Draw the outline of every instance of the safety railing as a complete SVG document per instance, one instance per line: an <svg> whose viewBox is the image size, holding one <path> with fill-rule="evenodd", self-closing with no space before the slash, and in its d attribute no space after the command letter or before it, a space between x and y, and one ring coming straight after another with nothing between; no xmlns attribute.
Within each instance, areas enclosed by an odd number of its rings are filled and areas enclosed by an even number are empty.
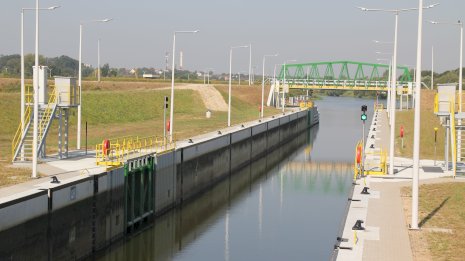
<svg viewBox="0 0 465 261"><path fill-rule="evenodd" d="M44 138L44 134L49 123L50 122L53 111L56 105L56 96L54 91L52 91L51 93L50 91L48 103L44 111L40 120L38 137L40 137L40 139Z"/></svg>
<svg viewBox="0 0 465 261"><path fill-rule="evenodd" d="M434 99L434 112L436 115L439 111L439 95L440 94L436 93Z"/></svg>
<svg viewBox="0 0 465 261"><path fill-rule="evenodd" d="M32 110L31 111L31 106L26 106L26 109L24 115L24 127L22 122L21 121L16 132L12 140L12 161L13 159L14 161L16 152L24 134L24 131L26 131L26 126L29 122L31 118L31 114Z"/></svg>
<svg viewBox="0 0 465 261"><path fill-rule="evenodd" d="M300 108L304 109L305 108L313 108L314 104L313 101L303 101L299 103Z"/></svg>
<svg viewBox="0 0 465 261"><path fill-rule="evenodd" d="M112 139L96 145L96 161L97 165L112 166L120 166L131 157L135 157L139 155L145 155L151 153L165 153L174 149L175 147L175 142L170 142L170 136L162 137L155 136L143 137L141 138L137 136L126 136L123 137Z"/></svg>
<svg viewBox="0 0 465 261"><path fill-rule="evenodd" d="M368 156L373 157L372 162L370 162L367 160L365 160L364 173L366 175L386 175L387 173L387 154L385 151L381 150L380 151L370 152L366 152L365 155ZM376 161L378 160L380 161L376 163ZM374 161L375 163L372 163Z"/></svg>
<svg viewBox="0 0 465 261"><path fill-rule="evenodd" d="M376 103L375 101L374 106L374 111L383 111L384 109L384 105L381 103Z"/></svg>
<svg viewBox="0 0 465 261"><path fill-rule="evenodd" d="M358 179L362 174L362 163L363 147L363 143L361 139L357 144L355 148L354 167L354 175L353 179L354 181Z"/></svg>
<svg viewBox="0 0 465 261"><path fill-rule="evenodd" d="M107 148L105 144L103 143L101 144L97 144L96 147L96 155L97 165L112 166L119 166L123 164L123 150L121 150L120 145L121 144L112 144Z"/></svg>
<svg viewBox="0 0 465 261"><path fill-rule="evenodd" d="M460 95L457 91L456 96L455 103L456 107L455 105L455 111L458 112L465 111L465 94L462 94L462 99L460 99ZM460 110L461 109L463 110Z"/></svg>
<svg viewBox="0 0 465 261"><path fill-rule="evenodd" d="M450 123L451 141L452 139L451 146L452 156L453 174L454 178L456 177L457 157L457 142L456 133L455 114L455 105L452 101L450 104Z"/></svg>
<svg viewBox="0 0 465 261"><path fill-rule="evenodd" d="M25 103L27 104L31 104L31 106L34 102L34 90L33 85L26 85L25 88ZM55 86L53 85L48 85L48 91L49 101L51 96L56 96L55 91ZM56 103L56 98L55 101Z"/></svg>
<svg viewBox="0 0 465 261"><path fill-rule="evenodd" d="M338 86L342 88L350 88L359 89L357 88L364 89L362 88L371 89L383 89L383 90L388 88L388 81L379 81L357 80L340 80L328 79L324 80L320 79L299 79L287 78L285 83L290 85L290 88L295 88L294 85L298 85L311 86L319 87L323 89L328 86ZM398 81L396 85L401 85L405 87L409 85L409 82L405 81ZM405 89L408 90L408 88Z"/></svg>

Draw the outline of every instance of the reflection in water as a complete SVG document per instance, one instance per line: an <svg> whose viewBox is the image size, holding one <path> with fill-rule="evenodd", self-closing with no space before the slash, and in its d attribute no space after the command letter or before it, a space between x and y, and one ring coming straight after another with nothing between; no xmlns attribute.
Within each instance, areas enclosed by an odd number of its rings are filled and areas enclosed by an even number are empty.
<svg viewBox="0 0 465 261"><path fill-rule="evenodd" d="M330 98L318 102L321 115L320 126L312 129L239 171L193 201L158 218L153 226L112 250L100 259L105 261L136 260L328 260L332 251L332 247L345 212L348 194L351 188L353 147L359 138L359 104L369 104L366 100L343 98ZM339 130L344 130L342 136Z"/></svg>
<svg viewBox="0 0 465 261"><path fill-rule="evenodd" d="M227 261L229 261L229 210L226 210L225 221L225 250L224 254L225 254L224 260Z"/></svg>
<svg viewBox="0 0 465 261"><path fill-rule="evenodd" d="M262 227L263 221L262 223L263 217L263 195L262 184L260 184L259 191L259 206L258 204L259 212L258 224L259 226L259 237L261 240L262 232Z"/></svg>

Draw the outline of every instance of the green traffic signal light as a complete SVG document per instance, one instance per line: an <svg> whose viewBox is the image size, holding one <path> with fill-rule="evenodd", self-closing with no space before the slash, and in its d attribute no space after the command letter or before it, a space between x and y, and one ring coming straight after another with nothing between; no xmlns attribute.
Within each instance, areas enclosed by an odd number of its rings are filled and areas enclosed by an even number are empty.
<svg viewBox="0 0 465 261"><path fill-rule="evenodd" d="M368 120L367 119L367 115L366 114L362 114L361 116L361 120L364 121Z"/></svg>

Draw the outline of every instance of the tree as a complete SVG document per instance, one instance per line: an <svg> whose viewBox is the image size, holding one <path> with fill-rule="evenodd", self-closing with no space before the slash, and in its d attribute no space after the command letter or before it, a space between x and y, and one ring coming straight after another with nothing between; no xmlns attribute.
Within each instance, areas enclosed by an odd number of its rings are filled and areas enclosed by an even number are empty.
<svg viewBox="0 0 465 261"><path fill-rule="evenodd" d="M108 63L104 64L101 68L101 76L106 77L108 77L109 76L110 68L109 64Z"/></svg>

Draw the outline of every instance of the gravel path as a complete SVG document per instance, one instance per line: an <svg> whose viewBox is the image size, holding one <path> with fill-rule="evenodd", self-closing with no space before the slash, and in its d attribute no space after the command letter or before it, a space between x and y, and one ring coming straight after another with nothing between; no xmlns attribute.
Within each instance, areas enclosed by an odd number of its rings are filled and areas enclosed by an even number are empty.
<svg viewBox="0 0 465 261"><path fill-rule="evenodd" d="M198 91L206 108L212 111L228 111L228 105L223 98L220 92L215 88L211 85L195 84L187 84L185 85L179 85L175 86L175 89L188 89ZM158 90L167 89L171 89L169 88L159 88Z"/></svg>

